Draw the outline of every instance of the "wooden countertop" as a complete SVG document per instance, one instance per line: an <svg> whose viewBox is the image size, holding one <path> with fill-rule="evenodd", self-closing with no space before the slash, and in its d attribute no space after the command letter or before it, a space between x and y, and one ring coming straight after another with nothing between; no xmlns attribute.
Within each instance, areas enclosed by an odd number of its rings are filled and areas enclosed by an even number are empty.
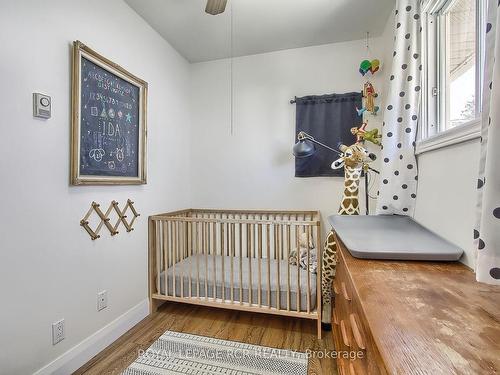
<svg viewBox="0 0 500 375"><path fill-rule="evenodd" d="M394 374L500 374L500 287L477 283L473 272L459 262L423 262L366 260L353 258L340 242L340 258L344 261L377 347L389 373Z"/></svg>

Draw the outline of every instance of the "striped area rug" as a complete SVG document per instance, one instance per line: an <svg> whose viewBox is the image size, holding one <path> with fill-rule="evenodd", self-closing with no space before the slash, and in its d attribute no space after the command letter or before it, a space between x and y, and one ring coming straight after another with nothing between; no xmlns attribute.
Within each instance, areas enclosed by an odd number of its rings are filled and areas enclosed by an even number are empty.
<svg viewBox="0 0 500 375"><path fill-rule="evenodd" d="M167 331L145 351L139 353L139 357L121 374L126 375L149 375L178 374L201 375L209 374L242 375L307 375L308 360L305 353L283 350L200 336L169 331Z"/></svg>

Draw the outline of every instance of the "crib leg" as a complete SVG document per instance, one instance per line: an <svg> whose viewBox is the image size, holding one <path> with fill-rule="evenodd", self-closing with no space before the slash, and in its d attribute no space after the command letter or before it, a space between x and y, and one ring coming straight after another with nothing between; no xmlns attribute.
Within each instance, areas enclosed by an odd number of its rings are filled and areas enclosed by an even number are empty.
<svg viewBox="0 0 500 375"><path fill-rule="evenodd" d="M321 340L322 338L322 328L321 319L320 317L317 321L317 332L318 340Z"/></svg>
<svg viewBox="0 0 500 375"><path fill-rule="evenodd" d="M149 307L150 315L157 312L159 308L162 304L166 302L161 300L150 298L150 302Z"/></svg>

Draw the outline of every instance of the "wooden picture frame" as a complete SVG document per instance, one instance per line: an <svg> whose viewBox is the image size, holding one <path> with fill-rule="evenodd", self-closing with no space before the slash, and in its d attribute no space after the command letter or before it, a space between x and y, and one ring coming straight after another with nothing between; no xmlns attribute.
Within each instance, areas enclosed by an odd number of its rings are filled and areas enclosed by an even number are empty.
<svg viewBox="0 0 500 375"><path fill-rule="evenodd" d="M79 41L74 41L73 46L72 85L72 124L71 147L71 185L127 185L147 183L147 126L146 122L147 112L147 83L91 49Z"/></svg>

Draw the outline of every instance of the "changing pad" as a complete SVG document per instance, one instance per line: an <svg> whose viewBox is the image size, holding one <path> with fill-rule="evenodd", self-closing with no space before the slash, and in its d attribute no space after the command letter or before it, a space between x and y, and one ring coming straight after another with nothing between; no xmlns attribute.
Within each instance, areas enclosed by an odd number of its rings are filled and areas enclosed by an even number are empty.
<svg viewBox="0 0 500 375"><path fill-rule="evenodd" d="M332 215L328 219L333 229L351 254L356 258L373 259L403 260L438 261L456 261L461 257L463 250L415 221L411 218L406 216L390 215L360 216L352 216Z"/></svg>

